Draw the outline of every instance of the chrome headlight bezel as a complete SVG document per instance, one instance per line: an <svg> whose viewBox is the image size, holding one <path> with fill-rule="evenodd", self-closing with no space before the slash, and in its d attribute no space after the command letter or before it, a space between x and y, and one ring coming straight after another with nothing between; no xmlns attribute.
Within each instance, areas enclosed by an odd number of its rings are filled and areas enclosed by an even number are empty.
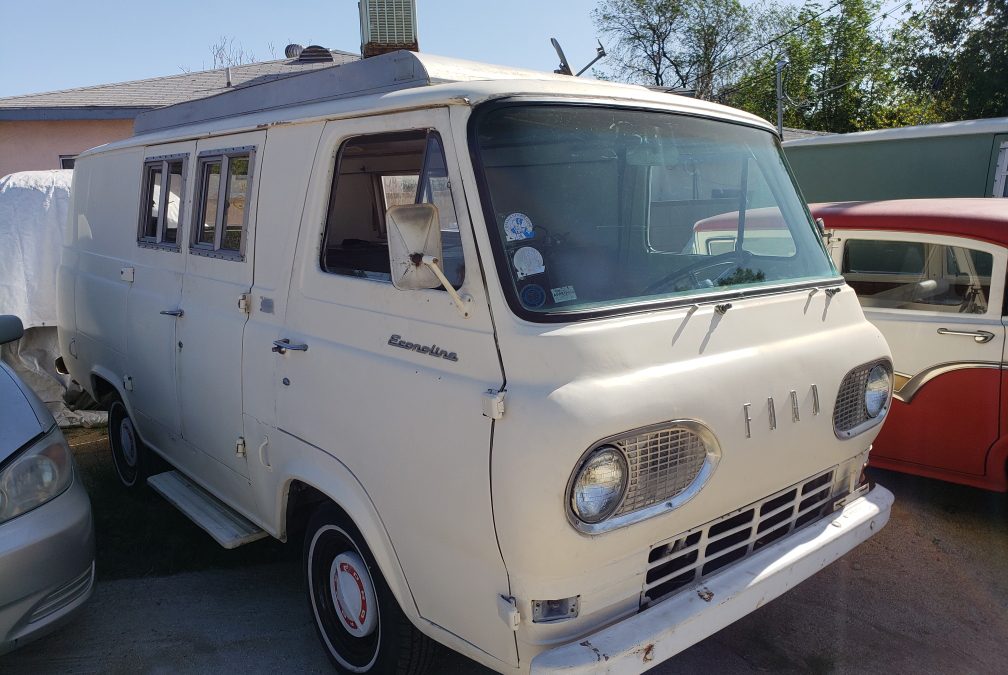
<svg viewBox="0 0 1008 675"><path fill-rule="evenodd" d="M859 365L849 370L841 380L838 387L832 416L835 436L842 440L853 438L877 426L883 422L891 408L893 385L893 363L887 358L880 358ZM884 371L889 380L888 391L883 404L874 417L870 415L866 403L866 392L870 373L879 368Z"/></svg>
<svg viewBox="0 0 1008 675"><path fill-rule="evenodd" d="M697 495L708 483L721 458L721 450L719 442L711 429L699 421L690 419L675 419L634 429L605 438L595 443L580 457L568 481L565 493L566 515L569 523L582 534L595 535L628 526L677 509ZM626 456L622 443L646 434L652 434L664 430L681 430L697 436L704 450L702 465L686 488L674 495L635 510L622 512L634 477L634 463L627 458L628 468L627 485L619 502L608 517L592 523L586 522L575 513L572 501L572 491L580 472L591 457L606 445L615 447Z"/></svg>
<svg viewBox="0 0 1008 675"><path fill-rule="evenodd" d="M0 525L23 515L53 500L65 492L73 482L74 466L72 454L59 428L51 430L13 455L0 470Z"/></svg>

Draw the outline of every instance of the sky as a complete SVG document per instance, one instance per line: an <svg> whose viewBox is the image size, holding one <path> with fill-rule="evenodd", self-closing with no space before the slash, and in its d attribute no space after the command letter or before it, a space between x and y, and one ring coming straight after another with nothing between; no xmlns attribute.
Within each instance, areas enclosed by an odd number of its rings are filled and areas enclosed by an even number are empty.
<svg viewBox="0 0 1008 675"><path fill-rule="evenodd" d="M210 0L173 0L169 2L145 2L138 0L46 0L11 2L3 0L0 16L0 97L171 75L213 67L210 47L225 36L260 60L282 57L287 43L314 44L357 53L361 47L357 0L334 0L214 2ZM418 29L420 50L433 54L543 70L554 70L559 62L548 39L558 38L575 72L595 57L596 32L589 13L598 4L593 0L418 0Z"/></svg>

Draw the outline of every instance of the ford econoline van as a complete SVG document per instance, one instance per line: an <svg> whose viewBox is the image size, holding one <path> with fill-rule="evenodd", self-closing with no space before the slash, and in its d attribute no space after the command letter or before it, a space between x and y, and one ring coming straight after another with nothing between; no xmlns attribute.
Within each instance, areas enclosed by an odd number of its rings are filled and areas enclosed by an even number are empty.
<svg viewBox="0 0 1008 675"><path fill-rule="evenodd" d="M892 371L889 348L831 262L787 169L772 126L741 111L628 86L399 52L257 85L143 114L132 138L82 153L75 167L72 210L60 274L61 350L73 378L109 405L112 455L123 484L150 484L227 547L264 537L303 537L307 597L323 647L338 670L352 672L418 672L430 661L434 640L500 672L643 671L745 615L849 551L886 524L892 497L863 475L869 448L890 406ZM733 246L706 250L689 249L698 221L734 211ZM746 225L754 209L776 209L790 243L781 254Z"/></svg>

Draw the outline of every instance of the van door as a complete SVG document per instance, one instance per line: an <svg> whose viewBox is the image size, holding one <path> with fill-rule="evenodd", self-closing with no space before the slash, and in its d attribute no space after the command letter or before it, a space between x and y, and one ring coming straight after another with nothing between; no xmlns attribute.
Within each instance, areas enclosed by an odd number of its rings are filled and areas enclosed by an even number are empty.
<svg viewBox="0 0 1008 675"><path fill-rule="evenodd" d="M920 233L840 230L834 258L848 283L858 293L866 318L880 329L892 349L895 374L893 408L873 447L872 458L971 475L984 475L988 450L999 437L999 406L1005 330L1002 320L1006 258L1004 248L972 239Z"/></svg>
<svg viewBox="0 0 1008 675"><path fill-rule="evenodd" d="M138 427L146 441L168 456L179 438L180 430L176 377L176 323L180 314L183 275L185 268L185 254L182 240L183 224L189 211L186 196L196 146L194 142L147 147L141 169L140 208L136 239L136 251L133 257L133 281L128 290L126 327L128 372L133 386L130 398Z"/></svg>
<svg viewBox="0 0 1008 675"><path fill-rule="evenodd" d="M204 479L234 506L251 504L246 458L239 442L242 435L242 340L246 319L247 296L253 281L253 258L258 186L257 173L262 161L265 131L199 140L194 171L193 221L188 240L186 272L182 289L181 315L177 328L177 367L182 435L186 442L212 460L196 479Z"/></svg>
<svg viewBox="0 0 1008 675"><path fill-rule="evenodd" d="M503 378L446 108L327 122L322 134L303 214L280 348L255 357L276 359L277 426L307 453L327 452L351 471L372 500L389 535L421 615L507 663L516 663L514 636L497 618L497 599L508 592L507 574L496 543L490 498L489 461L492 422L482 414L482 393L502 386ZM445 290L399 291L391 285L384 214L388 206L429 200L439 207L445 275L469 299L466 319ZM473 621L473 617L493 617L493 621Z"/></svg>

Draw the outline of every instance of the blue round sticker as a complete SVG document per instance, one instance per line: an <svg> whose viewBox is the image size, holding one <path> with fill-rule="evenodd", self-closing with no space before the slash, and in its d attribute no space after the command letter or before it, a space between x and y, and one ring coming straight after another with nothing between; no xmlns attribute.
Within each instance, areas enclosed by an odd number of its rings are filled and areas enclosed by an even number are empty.
<svg viewBox="0 0 1008 675"><path fill-rule="evenodd" d="M542 306L545 302L547 297L544 289L540 286L536 284L528 284L521 291L520 296L523 303L526 307L535 308Z"/></svg>

